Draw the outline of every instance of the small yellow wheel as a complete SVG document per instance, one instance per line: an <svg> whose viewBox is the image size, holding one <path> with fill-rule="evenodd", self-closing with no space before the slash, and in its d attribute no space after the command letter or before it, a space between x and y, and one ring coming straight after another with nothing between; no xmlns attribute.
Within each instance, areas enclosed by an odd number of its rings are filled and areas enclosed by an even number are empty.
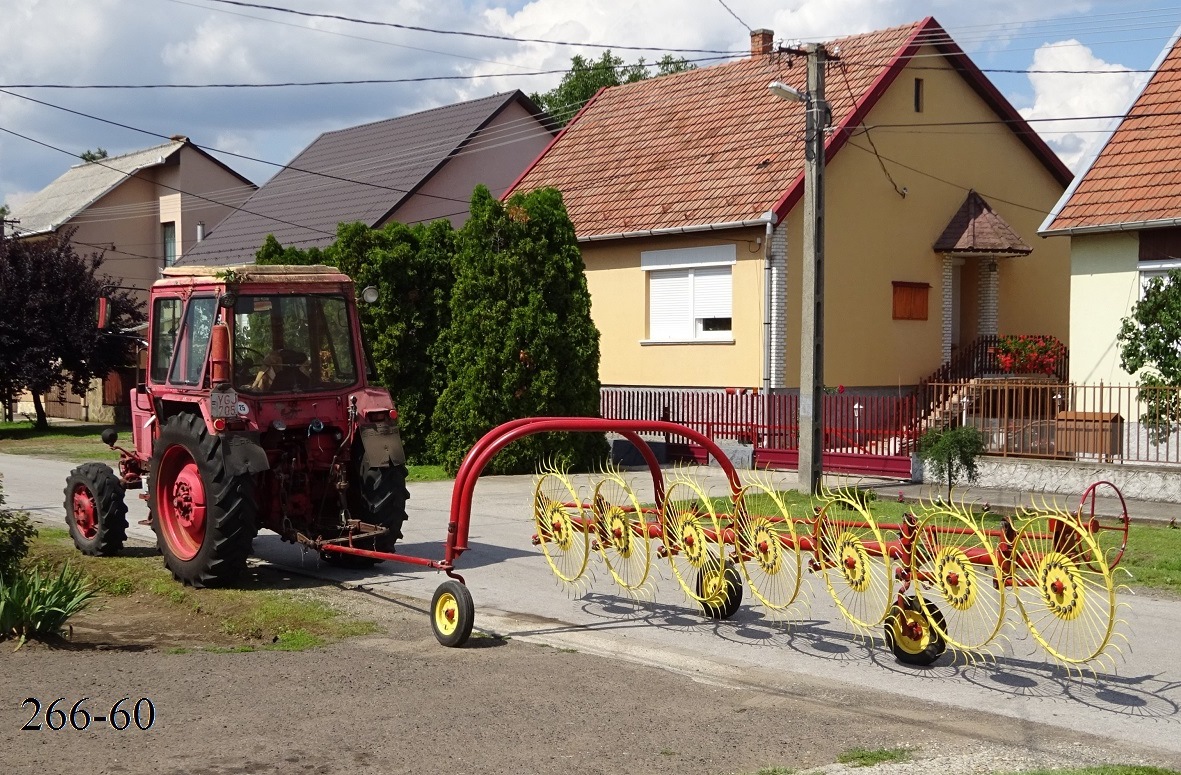
<svg viewBox="0 0 1181 775"><path fill-rule="evenodd" d="M947 645L942 634L946 629L946 625L938 608L914 596L908 596L895 603L885 621L885 640L898 661L907 664L924 666L932 664L946 649Z"/></svg>
<svg viewBox="0 0 1181 775"><path fill-rule="evenodd" d="M954 504L939 502L925 513L916 530L916 543L910 559L910 573L913 586L920 601L944 612L931 622L949 647L965 651L976 651L985 648L1000 632L1006 612L1006 595L1002 562L990 538L972 515Z"/></svg>
<svg viewBox="0 0 1181 775"><path fill-rule="evenodd" d="M893 564L882 535L872 515L865 506L853 498L838 492L830 495L814 527L815 554L826 586L838 608L848 621L860 628L869 629L881 624L889 613L894 600L893 581Z"/></svg>
<svg viewBox="0 0 1181 775"><path fill-rule="evenodd" d="M588 516L570 480L561 472L549 471L541 475L535 487L533 512L537 541L548 563L558 579L566 583L574 582L585 572L589 555Z"/></svg>
<svg viewBox="0 0 1181 775"><path fill-rule="evenodd" d="M462 584L455 580L448 580L440 585L433 595L431 607L431 625L436 638L443 645L449 647L460 647L467 641L473 629L474 617L474 604L469 590Z"/></svg>
<svg viewBox="0 0 1181 775"><path fill-rule="evenodd" d="M1019 608L1032 635L1054 658L1069 664L1081 664L1097 658L1110 642L1114 631L1116 602L1113 579L1102 550L1087 530L1070 515L1052 513L1035 515L1020 527L1012 549L1013 583Z"/></svg>
<svg viewBox="0 0 1181 775"><path fill-rule="evenodd" d="M728 584L698 583L704 569L708 577L724 567L719 563L724 551L720 523L712 502L697 483L678 479L668 488L661 515L661 524L664 549L674 576L686 595L703 608L717 609L725 605Z"/></svg>
<svg viewBox="0 0 1181 775"><path fill-rule="evenodd" d="M648 520L634 491L619 474L612 472L596 486L592 504L598 549L615 582L626 591L637 591L647 580L651 567L651 545L648 538Z"/></svg>
<svg viewBox="0 0 1181 775"><path fill-rule="evenodd" d="M769 610L784 610L797 599L801 582L801 562L798 539L791 513L778 492L760 484L748 484L735 499L735 522L736 544L743 574L754 597Z"/></svg>

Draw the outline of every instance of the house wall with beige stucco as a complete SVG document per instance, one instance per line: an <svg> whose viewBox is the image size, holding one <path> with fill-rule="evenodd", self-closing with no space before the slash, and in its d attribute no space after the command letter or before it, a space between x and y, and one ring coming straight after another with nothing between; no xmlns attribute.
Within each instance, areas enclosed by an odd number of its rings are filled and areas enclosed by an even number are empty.
<svg viewBox="0 0 1181 775"><path fill-rule="evenodd" d="M1029 256L999 258L998 333L1044 333L1068 340L1071 285L1069 248L1065 241L1037 238L1038 225L1065 189L974 90L943 60L925 48L894 82L826 168L825 297L825 383L832 385L887 387L916 385L942 364L943 257L932 250L934 244L973 188L1035 249ZM743 246L763 234L754 228L744 233L675 236L582 243L595 319L602 333L601 379L604 384L682 386L758 386L762 378L763 254ZM642 345L647 318L646 280L638 262L641 251L722 242L724 237L739 244L734 280L734 344ZM786 352L785 386L799 384L799 354L803 207L801 201L778 228L787 228ZM970 257L960 271L960 345L967 344L976 333L978 267ZM926 320L893 320L893 281L930 284ZM915 112L915 78L923 79L923 110ZM828 92L844 88L836 71L828 79Z"/></svg>
<svg viewBox="0 0 1181 775"><path fill-rule="evenodd" d="M1133 384L1137 380L1121 368L1116 335L1120 329L1122 319L1130 314L1139 294L1139 241L1137 232L1116 233L1054 237L1047 239L1070 244L1072 286L1070 376L1072 382L1084 384Z"/></svg>

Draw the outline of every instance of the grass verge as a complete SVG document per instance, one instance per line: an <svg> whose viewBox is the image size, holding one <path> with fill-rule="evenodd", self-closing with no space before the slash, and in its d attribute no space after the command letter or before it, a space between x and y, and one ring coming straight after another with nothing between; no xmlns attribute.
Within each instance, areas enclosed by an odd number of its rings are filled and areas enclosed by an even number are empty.
<svg viewBox="0 0 1181 775"><path fill-rule="evenodd" d="M33 542L28 560L59 568L67 561L87 574L99 593L96 604L101 604L103 598L142 595L152 604L159 604L161 617L195 617L232 640L241 639L242 643L208 650L303 650L344 638L368 634L378 630L376 623L350 618L316 597L314 587L323 582L288 576L270 569L252 569L235 589L193 589L176 582L164 567L161 557L152 550L136 547L127 551L128 556L100 558L83 556L75 549L67 531L43 527ZM284 589L273 589L279 583Z"/></svg>
<svg viewBox="0 0 1181 775"><path fill-rule="evenodd" d="M96 461L113 462L118 460L119 454L111 450L100 441L100 434L105 428L115 427L125 445L131 445L130 427L126 426L112 426L108 424L51 424L49 430L37 430L29 420L10 423L0 422L0 453L25 455L79 462Z"/></svg>

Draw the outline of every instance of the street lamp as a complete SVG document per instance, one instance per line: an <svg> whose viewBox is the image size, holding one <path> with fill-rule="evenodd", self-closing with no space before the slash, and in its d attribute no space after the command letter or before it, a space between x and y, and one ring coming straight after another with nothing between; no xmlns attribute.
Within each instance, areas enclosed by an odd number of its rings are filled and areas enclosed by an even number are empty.
<svg viewBox="0 0 1181 775"><path fill-rule="evenodd" d="M804 103L806 108L804 191L804 220L801 309L800 378L799 422L801 430L799 448L798 489L813 494L819 493L822 479L824 364L823 358L824 286L824 190L823 185L825 128L828 112L824 97L824 69L828 52L822 44L804 44L802 51L807 57L807 92L802 92L778 80L769 84L771 93L784 100Z"/></svg>

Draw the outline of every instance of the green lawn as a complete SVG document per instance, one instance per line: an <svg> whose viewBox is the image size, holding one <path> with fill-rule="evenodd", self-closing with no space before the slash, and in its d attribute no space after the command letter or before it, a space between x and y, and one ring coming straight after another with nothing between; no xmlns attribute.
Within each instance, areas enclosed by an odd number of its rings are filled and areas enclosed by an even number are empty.
<svg viewBox="0 0 1181 775"><path fill-rule="evenodd" d="M118 460L119 455L104 445L100 438L101 431L112 426L105 424L52 424L48 430L41 431L34 428L32 422L22 421L12 423L0 422L0 453L26 455L78 462L97 461L113 462ZM118 430L121 445L131 446L130 426L114 426Z"/></svg>

